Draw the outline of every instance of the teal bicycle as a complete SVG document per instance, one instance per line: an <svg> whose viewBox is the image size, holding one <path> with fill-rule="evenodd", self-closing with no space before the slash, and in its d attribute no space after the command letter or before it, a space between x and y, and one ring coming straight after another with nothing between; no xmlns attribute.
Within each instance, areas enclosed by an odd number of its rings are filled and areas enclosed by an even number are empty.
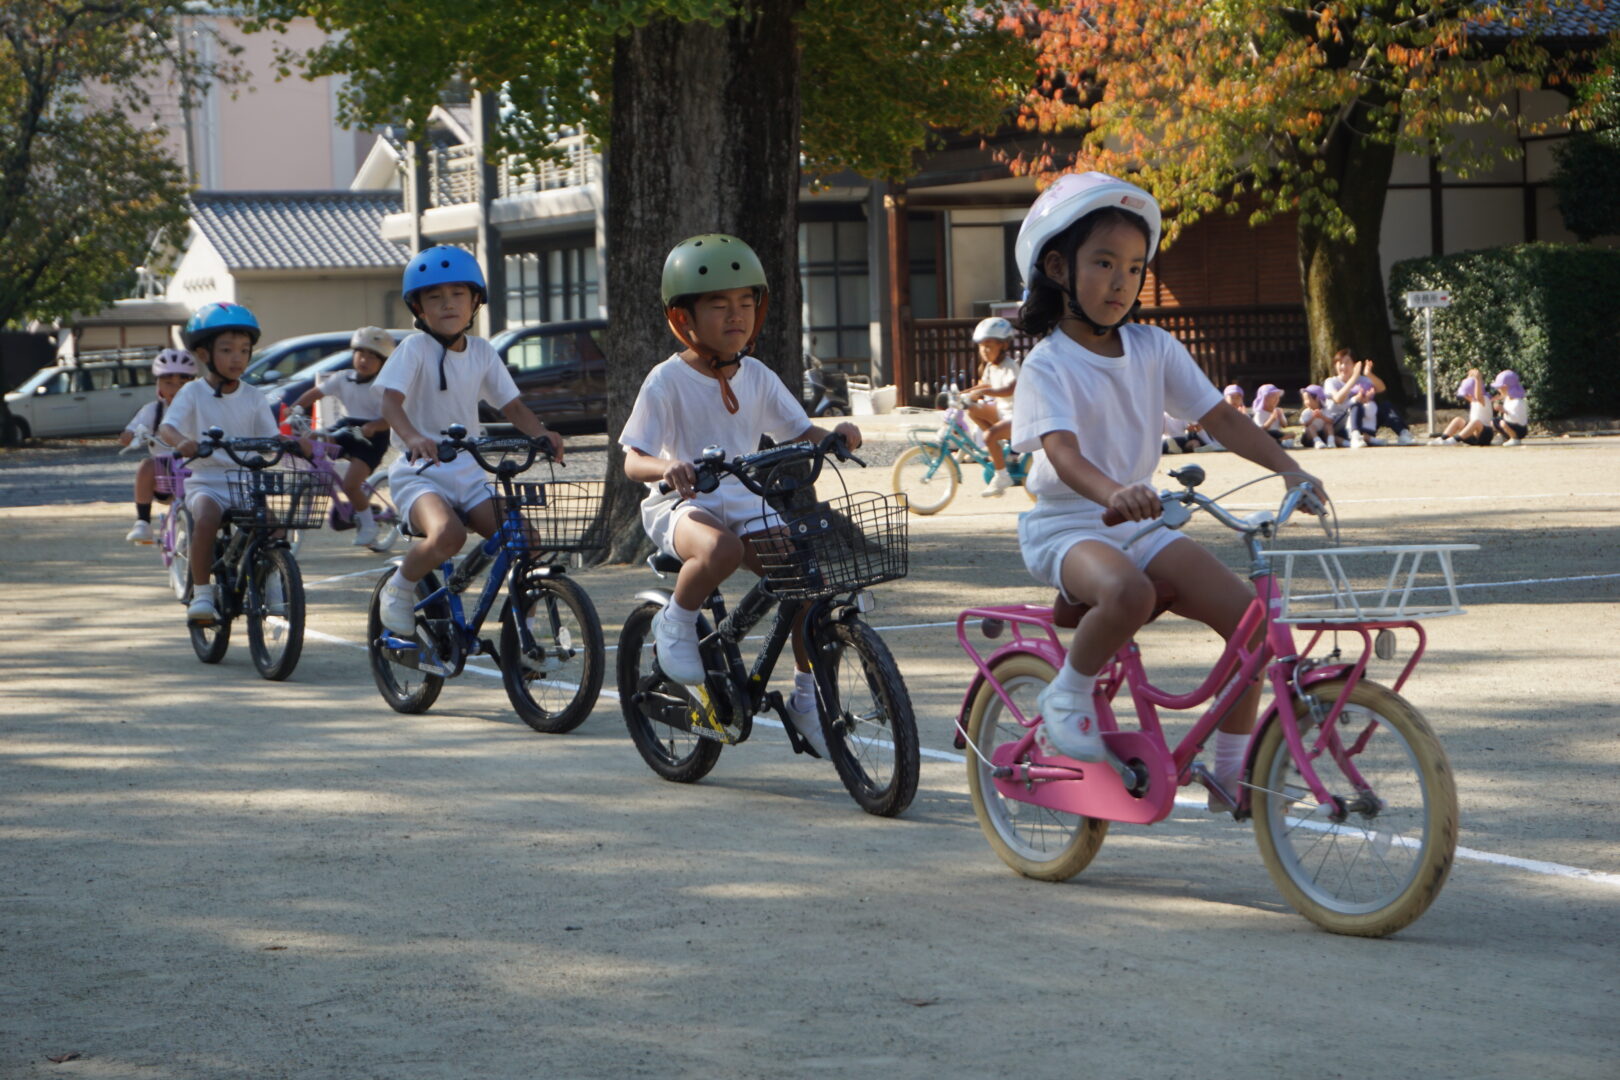
<svg viewBox="0 0 1620 1080"><path fill-rule="evenodd" d="M916 514L931 515L943 510L953 499L961 482L963 466L980 466L986 486L993 480L995 470L988 451L975 441L968 426L971 422L960 393L952 389L943 424L937 429L915 428L907 433L911 445L899 455L893 467L892 484L894 493L906 496L909 509ZM1031 456L1013 452L1009 446L1003 445L1008 472L1015 486L1023 487Z"/></svg>

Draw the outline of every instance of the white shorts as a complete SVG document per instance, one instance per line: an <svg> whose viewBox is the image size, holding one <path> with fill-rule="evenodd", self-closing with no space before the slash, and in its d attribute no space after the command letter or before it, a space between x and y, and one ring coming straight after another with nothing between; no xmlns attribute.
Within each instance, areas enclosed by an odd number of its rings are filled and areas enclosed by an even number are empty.
<svg viewBox="0 0 1620 1080"><path fill-rule="evenodd" d="M709 514L738 536L766 531L780 524L780 517L766 505L761 497L751 492L734 478L726 478L714 492L698 494L694 499L679 501L675 493L649 496L641 505L641 515L643 526L649 538L664 554L675 556L673 537L676 525L685 516L700 510Z"/></svg>
<svg viewBox="0 0 1620 1080"><path fill-rule="evenodd" d="M198 500L208 499L218 506L221 511L232 509L234 505L230 495L229 483L223 475L215 477L209 476L198 477L195 473L185 480L185 506L194 518L199 515Z"/></svg>
<svg viewBox="0 0 1620 1080"><path fill-rule="evenodd" d="M1077 602L1063 589L1061 571L1063 559L1074 546L1084 541L1099 541L1122 551L1138 569L1145 571L1149 563L1168 546L1184 538L1178 531L1160 528L1126 549L1125 544L1148 522L1126 522L1112 526L1101 525L1101 508L1087 499L1052 499L1042 495L1035 508L1020 515L1018 529L1020 548L1028 571L1036 580L1061 592L1072 602Z"/></svg>
<svg viewBox="0 0 1620 1080"><path fill-rule="evenodd" d="M488 480L488 475L469 454L463 454L451 463L436 463L419 472L422 463L408 461L401 456L391 467L389 473L390 494L402 521L409 523L412 503L420 496L430 492L439 495L451 509L465 514L492 497L493 489Z"/></svg>

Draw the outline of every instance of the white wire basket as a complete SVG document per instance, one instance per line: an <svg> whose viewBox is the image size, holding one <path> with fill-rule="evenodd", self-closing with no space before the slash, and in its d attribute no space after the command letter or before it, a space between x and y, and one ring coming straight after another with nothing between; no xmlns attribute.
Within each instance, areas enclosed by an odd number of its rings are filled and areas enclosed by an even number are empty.
<svg viewBox="0 0 1620 1080"><path fill-rule="evenodd" d="M1453 552L1478 550L1478 544L1443 544L1439 545L1402 545L1266 551L1280 582L1282 609L1277 621L1291 623L1348 623L1426 619L1464 614L1458 598L1451 557Z"/></svg>

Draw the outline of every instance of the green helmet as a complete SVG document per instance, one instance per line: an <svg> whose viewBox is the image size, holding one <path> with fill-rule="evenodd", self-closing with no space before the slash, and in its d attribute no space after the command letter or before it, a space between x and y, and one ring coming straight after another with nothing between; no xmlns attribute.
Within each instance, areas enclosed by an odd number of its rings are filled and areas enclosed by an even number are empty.
<svg viewBox="0 0 1620 1080"><path fill-rule="evenodd" d="M733 236L713 233L691 237L678 244L667 256L662 275L661 292L666 308L682 297L742 287L768 289L764 269L757 255L745 242Z"/></svg>

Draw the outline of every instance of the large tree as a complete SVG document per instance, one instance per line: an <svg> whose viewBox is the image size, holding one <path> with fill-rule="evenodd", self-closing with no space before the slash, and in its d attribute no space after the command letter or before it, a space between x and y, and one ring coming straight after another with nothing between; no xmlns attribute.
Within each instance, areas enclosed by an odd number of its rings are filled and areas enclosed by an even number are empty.
<svg viewBox="0 0 1620 1080"><path fill-rule="evenodd" d="M993 127L1034 75L1028 47L992 24L970 0L530 0L418 0L404 12L366 0L261 0L259 10L268 25L306 15L335 36L314 54L286 59L311 75L346 73L348 116L367 123L404 122L419 135L441 88L454 78L509 102L494 152L540 157L559 132L581 126L605 144L608 162L609 431L621 429L644 375L675 346L664 325L658 285L664 255L683 236L719 230L741 235L759 251L772 285L771 315L757 353L796 388L801 368L797 234L801 164L813 175L847 167L877 178L906 176L934 127ZM618 447L610 455L610 515L616 557L629 558L642 543L635 510L641 491L622 480Z"/></svg>
<svg viewBox="0 0 1620 1080"><path fill-rule="evenodd" d="M223 64L205 63L177 44L184 0L163 3L73 2L66 0L6 0L0 7L0 326L63 319L78 311L96 310L116 296L161 231L183 225L188 185L181 169L162 149L162 130L136 127L130 118L150 106L148 88L173 79L191 94L213 78L234 78L227 50Z"/></svg>
<svg viewBox="0 0 1620 1080"><path fill-rule="evenodd" d="M1334 348L1346 344L1388 372L1394 363L1381 275L1379 236L1389 182L1397 152L1433 156L1460 176L1488 165L1512 143L1483 136L1492 125L1508 128L1520 121L1502 106L1516 90L1533 90L1559 77L1559 62L1536 42L1551 9L1585 11L1586 0L1536 0L1511 6L1455 0L1314 0L1296 5L1264 0L1076 0L1059 5L1029 4L1007 18L1008 27L1036 42L1043 74L1022 109L1023 126L1045 132L1085 132L1079 155L1031 155L1015 166L1044 175L1081 165L1136 175L1173 215L1168 237L1205 214L1248 210L1256 224L1278 213L1297 212L1299 264L1310 329L1313 375L1324 376Z"/></svg>

